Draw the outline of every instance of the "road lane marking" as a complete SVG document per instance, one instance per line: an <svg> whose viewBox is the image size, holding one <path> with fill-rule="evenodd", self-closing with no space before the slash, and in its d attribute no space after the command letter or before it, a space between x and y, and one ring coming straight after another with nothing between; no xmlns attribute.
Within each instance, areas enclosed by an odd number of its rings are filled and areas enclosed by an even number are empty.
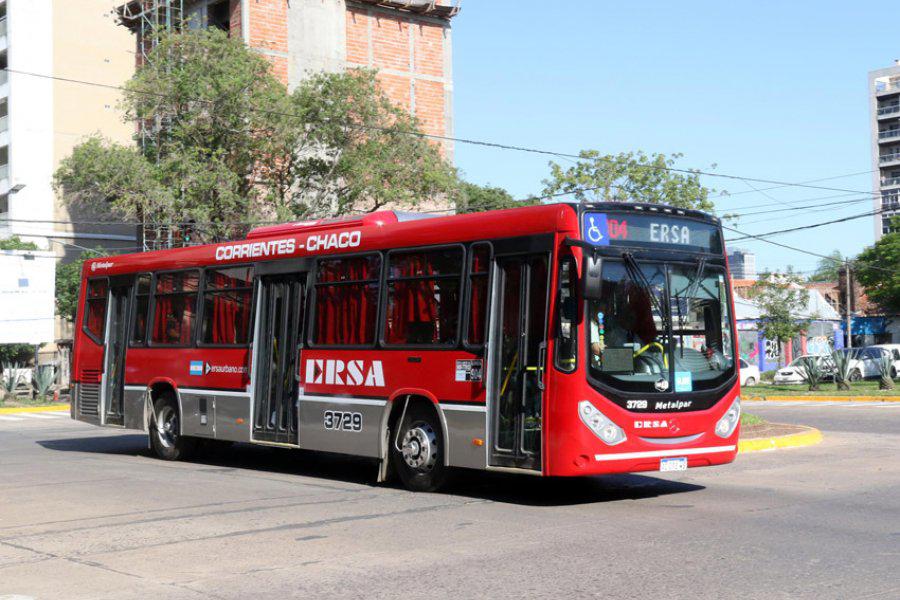
<svg viewBox="0 0 900 600"><path fill-rule="evenodd" d="M32 419L53 419L54 417L46 414L40 413L19 413L19 416Z"/></svg>
<svg viewBox="0 0 900 600"><path fill-rule="evenodd" d="M0 421L20 421L25 420L20 417L17 417L0 415Z"/></svg>

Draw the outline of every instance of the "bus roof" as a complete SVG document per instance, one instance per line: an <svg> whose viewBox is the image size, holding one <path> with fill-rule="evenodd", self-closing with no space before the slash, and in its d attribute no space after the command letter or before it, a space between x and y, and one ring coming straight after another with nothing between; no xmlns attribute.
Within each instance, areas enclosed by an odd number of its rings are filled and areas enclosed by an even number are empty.
<svg viewBox="0 0 900 600"><path fill-rule="evenodd" d="M426 246L554 233L579 233L577 214L579 206L594 210L658 212L701 219L718 223L718 219L699 211L649 204L612 202L586 204L558 203L465 214L448 215L394 211L382 211L333 219L320 219L258 227L251 230L245 238L227 242L98 258L85 261L83 275L101 276L144 271L173 270L195 267L235 264L332 254L355 253L396 248Z"/></svg>

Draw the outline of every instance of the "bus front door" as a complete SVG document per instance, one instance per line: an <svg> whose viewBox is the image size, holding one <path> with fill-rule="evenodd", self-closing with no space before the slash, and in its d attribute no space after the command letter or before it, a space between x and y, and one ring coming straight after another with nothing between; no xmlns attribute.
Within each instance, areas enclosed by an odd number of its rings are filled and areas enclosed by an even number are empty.
<svg viewBox="0 0 900 600"><path fill-rule="evenodd" d="M133 278L129 277L118 281L113 277L110 282L109 302L107 312L104 367L104 384L103 397L104 407L103 424L124 426L124 395L126 354L128 346L128 337L134 282Z"/></svg>
<svg viewBox="0 0 900 600"><path fill-rule="evenodd" d="M297 401L298 387L297 373L298 349L302 335L304 304L304 291L305 273L266 276L260 277L261 285L258 300L260 306L255 371L256 380L253 431L253 440L296 445L298 441Z"/></svg>
<svg viewBox="0 0 900 600"><path fill-rule="evenodd" d="M490 411L491 415L491 465L523 468L541 470L543 376L546 350L548 275L548 256L544 254L531 254L521 256L497 257L497 317L491 338L494 349L494 372Z"/></svg>

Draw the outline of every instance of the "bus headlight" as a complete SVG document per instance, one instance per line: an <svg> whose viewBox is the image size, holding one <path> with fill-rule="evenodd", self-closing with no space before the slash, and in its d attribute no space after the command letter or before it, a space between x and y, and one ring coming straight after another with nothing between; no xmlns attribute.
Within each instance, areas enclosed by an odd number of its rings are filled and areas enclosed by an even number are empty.
<svg viewBox="0 0 900 600"><path fill-rule="evenodd" d="M615 424L598 410L590 401L584 400L579 403L578 408L579 415L583 423L598 437L605 443L611 446L619 444L627 440L624 430Z"/></svg>
<svg viewBox="0 0 900 600"><path fill-rule="evenodd" d="M740 400L740 396L736 397L726 413L719 420L716 425L715 430L716 435L722 438L727 438L732 435L740 420L741 409Z"/></svg>

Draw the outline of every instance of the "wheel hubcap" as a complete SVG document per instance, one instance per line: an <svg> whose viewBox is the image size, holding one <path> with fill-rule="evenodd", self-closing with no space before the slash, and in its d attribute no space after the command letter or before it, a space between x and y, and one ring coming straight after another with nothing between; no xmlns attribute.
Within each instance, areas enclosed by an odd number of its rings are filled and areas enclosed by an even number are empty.
<svg viewBox="0 0 900 600"><path fill-rule="evenodd" d="M159 441L166 447L171 447L176 444L179 430L178 426L177 413L170 406L166 406L161 409L157 418L157 429Z"/></svg>
<svg viewBox="0 0 900 600"><path fill-rule="evenodd" d="M406 464L413 469L426 470L431 470L436 463L438 447L436 434L432 427L426 423L417 423L407 431L403 438L401 449L401 453Z"/></svg>

